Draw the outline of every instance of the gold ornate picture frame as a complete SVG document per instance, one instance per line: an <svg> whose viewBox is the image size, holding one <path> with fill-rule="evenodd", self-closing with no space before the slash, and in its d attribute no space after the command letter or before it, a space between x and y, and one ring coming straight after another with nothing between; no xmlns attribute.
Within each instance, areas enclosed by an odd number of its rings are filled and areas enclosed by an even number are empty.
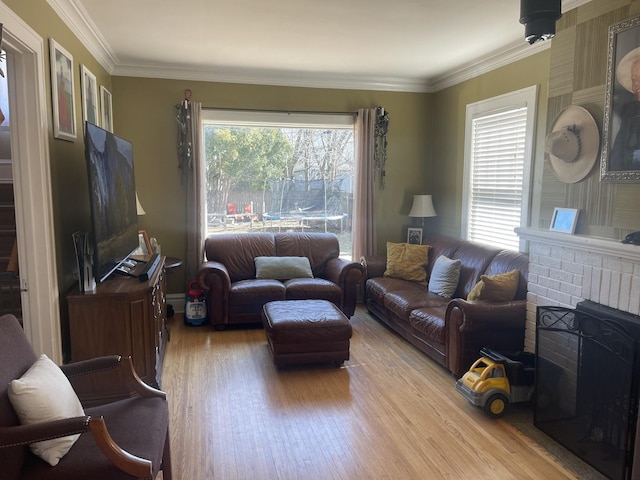
<svg viewBox="0 0 640 480"><path fill-rule="evenodd" d="M603 136L601 156L600 181L633 182L640 182L640 137L637 133L640 128L640 80L633 81L635 71L640 79L640 16L609 26L607 80L603 124Z"/></svg>

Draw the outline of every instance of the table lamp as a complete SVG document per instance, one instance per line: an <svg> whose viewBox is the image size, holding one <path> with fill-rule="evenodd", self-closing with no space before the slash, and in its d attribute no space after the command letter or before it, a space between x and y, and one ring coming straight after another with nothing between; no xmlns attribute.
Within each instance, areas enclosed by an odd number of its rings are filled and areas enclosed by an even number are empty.
<svg viewBox="0 0 640 480"><path fill-rule="evenodd" d="M434 209L431 195L414 195L413 200L413 204L411 209L408 215L410 217L418 217L422 219L422 228L424 231L424 218L429 217L433 217L438 216Z"/></svg>
<svg viewBox="0 0 640 480"><path fill-rule="evenodd" d="M145 215L146 213L141 204L138 197L137 192L136 193L136 205L137 215Z"/></svg>

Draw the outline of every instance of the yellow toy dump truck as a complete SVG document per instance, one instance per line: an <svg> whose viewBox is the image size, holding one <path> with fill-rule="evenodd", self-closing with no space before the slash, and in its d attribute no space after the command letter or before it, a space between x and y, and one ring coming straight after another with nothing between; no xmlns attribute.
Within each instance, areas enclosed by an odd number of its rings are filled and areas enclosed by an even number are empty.
<svg viewBox="0 0 640 480"><path fill-rule="evenodd" d="M461 378L456 382L456 390L460 393L472 404L483 408L484 412L491 417L501 417L510 403L530 401L534 395L535 355L531 353L523 352L509 354L497 352L484 347L480 352L481 356Z"/></svg>

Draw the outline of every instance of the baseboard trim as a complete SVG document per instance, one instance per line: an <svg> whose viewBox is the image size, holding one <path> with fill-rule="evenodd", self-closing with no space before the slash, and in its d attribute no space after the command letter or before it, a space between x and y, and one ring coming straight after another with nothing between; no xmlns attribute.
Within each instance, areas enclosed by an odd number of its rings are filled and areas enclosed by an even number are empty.
<svg viewBox="0 0 640 480"><path fill-rule="evenodd" d="M185 296L184 292L179 294L170 294L166 295L166 300L167 304L171 304L174 308L174 312L179 313L184 313L185 300Z"/></svg>

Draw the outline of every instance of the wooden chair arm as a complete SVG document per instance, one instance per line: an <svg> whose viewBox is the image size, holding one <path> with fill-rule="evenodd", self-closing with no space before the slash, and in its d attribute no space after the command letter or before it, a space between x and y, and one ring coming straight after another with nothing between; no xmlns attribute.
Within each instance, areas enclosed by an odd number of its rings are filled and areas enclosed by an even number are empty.
<svg viewBox="0 0 640 480"><path fill-rule="evenodd" d="M89 428L94 437L99 448L115 467L128 474L137 478L151 478L152 474L152 462L148 460L135 456L124 450L113 441L108 431L103 417L95 418L91 417L89 420Z"/></svg>
<svg viewBox="0 0 640 480"><path fill-rule="evenodd" d="M118 368L121 357L118 355L113 355L109 356L103 356L61 365L60 367L64 374L69 378L85 375L89 375L108 370Z"/></svg>
<svg viewBox="0 0 640 480"><path fill-rule="evenodd" d="M148 385L142 381L135 371L131 357L111 356L106 356L89 360L63 365L61 368L66 375L84 407L99 405L135 395L142 397L156 397L167 398L165 393Z"/></svg>
<svg viewBox="0 0 640 480"><path fill-rule="evenodd" d="M135 371L131 357L124 357L121 361L122 368L126 369L126 380L131 390L138 394L139 396L147 398L154 397L158 397L166 399L166 393L158 389L152 387L143 382Z"/></svg>
<svg viewBox="0 0 640 480"><path fill-rule="evenodd" d="M0 448L12 447L31 444L31 443L83 433L89 431L89 422L91 417L87 416L82 416L46 422L33 424L12 426L8 427L0 427Z"/></svg>

